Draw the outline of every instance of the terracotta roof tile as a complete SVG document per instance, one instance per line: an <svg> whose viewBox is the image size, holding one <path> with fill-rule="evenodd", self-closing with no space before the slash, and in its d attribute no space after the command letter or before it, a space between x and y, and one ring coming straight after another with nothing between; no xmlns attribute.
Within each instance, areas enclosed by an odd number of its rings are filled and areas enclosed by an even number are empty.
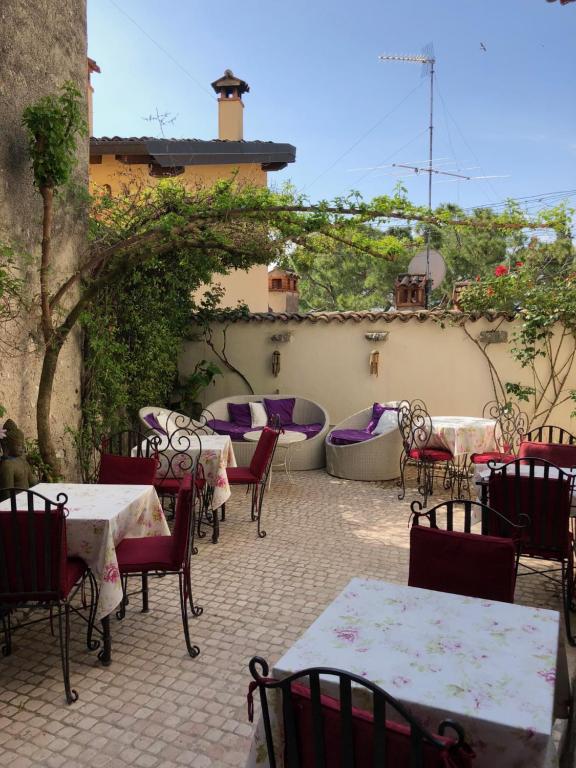
<svg viewBox="0 0 576 768"><path fill-rule="evenodd" d="M367 311L287 313L259 312L237 317L231 322L248 322L253 323L276 322L286 323L290 322L301 323L343 323L352 322L356 323L367 321L374 323L383 321L388 323L398 321L406 323L412 320L423 322L430 320L461 320L468 319L474 322L481 319L485 319L491 322L502 319L512 321L515 317L514 313L488 311L483 313L465 313L457 311L437 310L421 310L404 312L392 311ZM223 318L222 322L229 322Z"/></svg>

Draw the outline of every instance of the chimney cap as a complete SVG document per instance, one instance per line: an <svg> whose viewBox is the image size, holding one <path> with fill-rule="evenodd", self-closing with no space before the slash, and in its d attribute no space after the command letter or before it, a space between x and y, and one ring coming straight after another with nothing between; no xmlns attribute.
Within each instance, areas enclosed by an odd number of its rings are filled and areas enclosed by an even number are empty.
<svg viewBox="0 0 576 768"><path fill-rule="evenodd" d="M232 88L236 88L241 96L244 93L249 92L250 88L247 82L235 76L231 69L226 69L223 76L222 76L210 84L217 94Z"/></svg>

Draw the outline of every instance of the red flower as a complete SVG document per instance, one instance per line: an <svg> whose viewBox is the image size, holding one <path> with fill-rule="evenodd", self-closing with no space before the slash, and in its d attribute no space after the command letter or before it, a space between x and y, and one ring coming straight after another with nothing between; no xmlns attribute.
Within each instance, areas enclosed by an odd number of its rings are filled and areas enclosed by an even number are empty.
<svg viewBox="0 0 576 768"><path fill-rule="evenodd" d="M495 292L493 288L492 287L488 287L486 291L487 296L491 296L494 295Z"/></svg>
<svg viewBox="0 0 576 768"><path fill-rule="evenodd" d="M516 267L519 268L523 267L524 266L524 262L522 261L516 261L515 264Z"/></svg>
<svg viewBox="0 0 576 768"><path fill-rule="evenodd" d="M481 278L480 277L478 274L475 279L478 283L479 282Z"/></svg>
<svg viewBox="0 0 576 768"><path fill-rule="evenodd" d="M499 265L495 268L494 273L496 277L500 277L506 275L508 272L508 268L504 265Z"/></svg>

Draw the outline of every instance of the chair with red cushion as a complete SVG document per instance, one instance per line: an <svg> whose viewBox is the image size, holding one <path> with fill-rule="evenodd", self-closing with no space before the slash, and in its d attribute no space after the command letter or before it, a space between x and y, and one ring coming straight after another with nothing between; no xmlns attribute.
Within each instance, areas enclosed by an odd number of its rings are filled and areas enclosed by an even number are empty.
<svg viewBox="0 0 576 768"><path fill-rule="evenodd" d="M261 538L266 537L266 531L261 528L261 515L265 491L281 429L278 425L264 427L261 433L249 467L233 467L227 468L228 481L231 486L244 484L251 493L251 521L257 521L257 534ZM215 544L218 540L219 528L217 511L214 511L213 518L214 531L212 540Z"/></svg>
<svg viewBox="0 0 576 768"><path fill-rule="evenodd" d="M270 709L274 705L272 696L268 698L269 690L275 694L274 701L282 701L282 720L284 724L284 764L300 768L374 768L381 765L397 768L471 768L474 753L465 741L464 729L451 719L439 723L438 733L433 733L413 716L407 708L380 687L355 674L332 668L316 667L303 670L279 680L268 677L269 669L267 662L261 657L253 657L248 665L254 681L250 683L248 698L249 720L253 720L253 694L256 688L260 693L269 766L275 768L279 745L274 744L274 730L271 726ZM338 697L321 694L320 675L338 677ZM353 706L352 685L363 701L370 701L372 706L363 709Z"/></svg>
<svg viewBox="0 0 576 768"><path fill-rule="evenodd" d="M405 495L405 471L407 466L416 466L418 491L423 497L425 506L429 495L433 493L435 471L438 466L444 466L444 488L450 488L449 478L455 476L454 465L454 457L450 451L430 445L433 430L431 418L423 401L418 400L400 402L398 409L398 425L402 440L402 450L400 458L400 477L397 484L401 489L398 497L401 501Z"/></svg>
<svg viewBox="0 0 576 768"><path fill-rule="evenodd" d="M193 552L193 536L198 499L197 486L194 479L198 463L196 462L193 470L182 479L177 496L174 527L172 536L157 536L123 539L116 548L116 553L124 591L124 600L118 619L123 617L127 594L127 579L132 576L141 576L143 588L143 612L148 611L148 575L152 572L178 575L181 612L185 640L188 653L192 658L200 653L198 646L191 644L188 617L188 607L195 618L203 613L202 608L194 604L192 593L191 574L191 556Z"/></svg>
<svg viewBox="0 0 576 768"><path fill-rule="evenodd" d="M518 571L518 576L533 574L542 575L561 584L566 630L570 644L576 645L571 627L570 613L573 609L574 571L573 540L570 530L570 521L574 476L543 458L524 457L500 466L492 466L487 486L482 487L484 499L488 495L490 506L501 513L501 517L491 519L488 534L516 538L520 540L523 571ZM550 568L533 568L525 562L528 557L558 564ZM528 515L529 523L520 530L511 530L505 519L518 524L522 515Z"/></svg>
<svg viewBox="0 0 576 768"><path fill-rule="evenodd" d="M480 503L466 499L442 502L426 512L421 512L420 502L412 502L413 520L410 536L409 586L504 602L513 602L519 553L519 546L510 538L471 533L473 523L481 520L484 531L489 527L492 517L501 517L498 512ZM520 530L520 526L504 520L507 525ZM454 529L456 521L461 522L462 531ZM427 524L421 525L424 518Z"/></svg>
<svg viewBox="0 0 576 768"><path fill-rule="evenodd" d="M534 428L524 434L523 440L531 442L563 444L566 445L576 445L576 436L563 428L555 425L549 425L545 424Z"/></svg>
<svg viewBox="0 0 576 768"><path fill-rule="evenodd" d="M521 411L517 404L510 402L501 403L497 401L489 401L483 408L483 418L495 419L494 440L497 450L471 454L470 461L474 464L487 464L491 461L502 462L508 462L517 457L520 444L527 431L528 423L528 416Z"/></svg>
<svg viewBox="0 0 576 768"><path fill-rule="evenodd" d="M49 609L51 623L53 611L57 611L60 647L66 699L69 704L77 700L79 694L71 688L69 655L70 611L75 609L70 602L82 584L85 577L89 577L92 590L92 598L89 609L87 646L92 651L100 644L91 640L96 608L94 580L83 559L67 557L66 528L65 523L67 496L59 493L57 500L53 501L31 490L7 489L8 497L0 511L0 614L3 618L4 642L1 655L8 656L12 651L12 628L10 618L10 612L23 607L35 607Z"/></svg>
<svg viewBox="0 0 576 768"><path fill-rule="evenodd" d="M523 441L520 445L519 454L519 458L530 458L543 459L556 465L563 468L572 468L576 467L576 444L569 444Z"/></svg>
<svg viewBox="0 0 576 768"><path fill-rule="evenodd" d="M156 449L152 442L139 432L131 430L126 430L106 436L102 441L100 451L100 461L98 471L98 482L104 484L125 484L150 485L154 484L157 467L157 454Z"/></svg>

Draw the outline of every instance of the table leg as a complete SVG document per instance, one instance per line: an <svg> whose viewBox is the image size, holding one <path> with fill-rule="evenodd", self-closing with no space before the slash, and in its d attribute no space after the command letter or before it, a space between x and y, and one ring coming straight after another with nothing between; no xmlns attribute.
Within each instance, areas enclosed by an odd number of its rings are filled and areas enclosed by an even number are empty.
<svg viewBox="0 0 576 768"><path fill-rule="evenodd" d="M98 657L103 666L109 666L111 662L111 644L110 621L110 615L104 616L101 621L102 627L102 640L103 646L101 651L99 652Z"/></svg>

